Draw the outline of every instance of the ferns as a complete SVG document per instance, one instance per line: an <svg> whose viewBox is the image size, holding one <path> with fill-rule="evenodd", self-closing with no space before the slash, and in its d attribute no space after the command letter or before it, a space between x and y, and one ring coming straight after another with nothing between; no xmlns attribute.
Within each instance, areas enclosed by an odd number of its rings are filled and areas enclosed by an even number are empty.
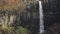
<svg viewBox="0 0 60 34"><path fill-rule="evenodd" d="M19 26L20 27L13 28L15 27L10 27L4 28L0 28L0 34L4 33L9 34L28 34L30 32L28 30L24 28Z"/></svg>

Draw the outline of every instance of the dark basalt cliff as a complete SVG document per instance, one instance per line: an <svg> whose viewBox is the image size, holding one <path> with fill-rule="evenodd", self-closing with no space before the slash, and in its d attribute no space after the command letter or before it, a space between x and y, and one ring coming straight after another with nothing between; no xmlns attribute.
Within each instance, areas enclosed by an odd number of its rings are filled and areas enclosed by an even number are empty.
<svg viewBox="0 0 60 34"><path fill-rule="evenodd" d="M8 27L11 27L15 29L15 31L13 31L13 33L16 33L16 30L19 28L19 29L22 27L25 28L29 31L29 33L31 33L31 34L37 34L39 32L39 5L38 2L34 4L34 3L26 4L23 2L21 3L20 0L9 0L8 1L6 0L6 1L3 0L0 0L0 3L1 5L0 5L0 25L2 28L8 28ZM19 34L20 34L20 32L21 32L25 34L24 31L20 31L18 30L19 31ZM22 9L22 8L24 8ZM17 28L17 27L19 27ZM5 2L5 3L4 2ZM6 2L7 2L7 3ZM2 4L1 3L2 3ZM2 8L3 7L3 8ZM21 26L21 27L20 26ZM19 28L20 27L20 28Z"/></svg>
<svg viewBox="0 0 60 34"><path fill-rule="evenodd" d="M58 24L56 25L60 24L60 0L45 0L45 2L43 2L43 6L44 14L44 21L45 29L46 29L56 24ZM47 1L49 2L46 2Z"/></svg>

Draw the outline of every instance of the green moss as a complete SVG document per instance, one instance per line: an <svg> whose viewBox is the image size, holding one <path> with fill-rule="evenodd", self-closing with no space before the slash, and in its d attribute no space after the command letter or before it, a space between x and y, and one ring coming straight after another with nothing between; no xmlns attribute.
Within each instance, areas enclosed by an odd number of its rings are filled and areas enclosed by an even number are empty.
<svg viewBox="0 0 60 34"><path fill-rule="evenodd" d="M19 26L16 32L16 34L28 34L28 30L24 28L20 27Z"/></svg>
<svg viewBox="0 0 60 34"><path fill-rule="evenodd" d="M20 27L13 28L15 27L10 27L4 28L0 28L0 32L4 33L3 32L10 34L28 34L28 30L25 28L18 26Z"/></svg>

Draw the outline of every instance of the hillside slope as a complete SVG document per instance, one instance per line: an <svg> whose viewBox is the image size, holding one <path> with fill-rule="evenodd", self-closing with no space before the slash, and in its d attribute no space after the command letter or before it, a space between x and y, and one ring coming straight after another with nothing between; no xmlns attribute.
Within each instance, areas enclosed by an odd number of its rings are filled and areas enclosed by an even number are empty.
<svg viewBox="0 0 60 34"><path fill-rule="evenodd" d="M15 9L16 10L18 8L24 8L25 6L25 4L19 0L0 0L0 10L10 10Z"/></svg>

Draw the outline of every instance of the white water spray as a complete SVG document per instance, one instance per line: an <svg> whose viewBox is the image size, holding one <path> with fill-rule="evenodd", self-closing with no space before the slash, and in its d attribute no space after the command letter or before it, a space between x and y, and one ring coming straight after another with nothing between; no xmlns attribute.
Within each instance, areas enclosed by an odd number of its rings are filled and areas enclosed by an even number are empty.
<svg viewBox="0 0 60 34"><path fill-rule="evenodd" d="M39 8L40 20L40 33L43 33L44 31L44 26L43 15L43 11L41 1L39 1Z"/></svg>

